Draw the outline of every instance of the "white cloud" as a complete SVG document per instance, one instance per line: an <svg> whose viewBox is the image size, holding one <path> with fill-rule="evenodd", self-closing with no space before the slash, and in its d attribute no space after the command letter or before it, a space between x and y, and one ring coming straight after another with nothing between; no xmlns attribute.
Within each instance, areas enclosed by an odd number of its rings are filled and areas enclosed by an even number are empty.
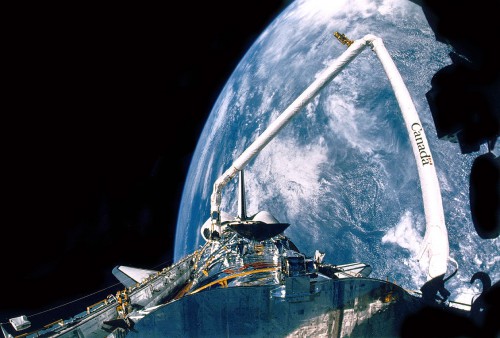
<svg viewBox="0 0 500 338"><path fill-rule="evenodd" d="M277 195L288 207L289 215L295 215L303 210L304 201L314 201L320 189L320 184L321 165L328 161L326 144L320 136L317 142L306 145L301 145L293 139L279 139L279 142L273 141L267 146L257 158L248 174L249 178L246 182L256 186L247 188L249 193L258 195L250 199L255 203L249 206L249 209L260 210L259 205L254 204L264 204Z"/></svg>
<svg viewBox="0 0 500 338"><path fill-rule="evenodd" d="M409 250L412 254L417 255L420 249L420 244L424 238L414 229L417 227L413 226L412 217L413 217L411 212L407 210L401 217L398 223L394 228L388 230L382 238L382 243L392 243L396 244L405 249Z"/></svg>

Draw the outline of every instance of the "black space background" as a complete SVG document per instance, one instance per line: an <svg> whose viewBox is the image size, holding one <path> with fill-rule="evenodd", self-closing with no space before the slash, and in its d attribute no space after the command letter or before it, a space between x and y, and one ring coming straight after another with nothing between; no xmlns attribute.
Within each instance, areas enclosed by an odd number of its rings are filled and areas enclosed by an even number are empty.
<svg viewBox="0 0 500 338"><path fill-rule="evenodd" d="M110 270L117 264L148 268L172 262L177 214L185 178L197 141L208 115L224 84L244 54L258 36L287 3L280 0L265 0L244 4L226 1L178 2L174 5L130 4L103 5L71 4L18 6L3 13L9 17L3 51L10 59L2 65L9 75L4 81L4 99L1 128L2 155L1 204L1 272L0 319L3 323L10 315L31 314L99 290L117 282ZM100 300L111 292L100 294Z"/></svg>
<svg viewBox="0 0 500 338"><path fill-rule="evenodd" d="M2 45L3 66L2 71L3 87L1 125L1 204L0 247L1 270L0 321L23 314L30 315L100 290L117 282L110 271L118 264L152 269L172 263L177 214L186 174L199 136L209 113L224 84L244 54L261 32L289 2L284 0L263 0L246 3L225 1L205 2L179 2L156 5L150 4L116 5L90 4L17 5L2 11L5 18ZM475 8L478 15L465 24L455 19L459 34L452 34L452 44L459 48L480 36L480 45L472 44L472 50L483 50L491 57L493 43L487 45L482 42L496 36L489 30L495 1L489 2L484 12L459 0L464 14ZM81 305L53 316L45 316L44 321L63 318L83 309ZM116 290L118 286L94 297L99 300ZM440 2L444 9L455 0ZM444 17L455 18L452 12L444 11ZM497 55L495 51L495 71L498 76ZM437 19L434 29L446 21ZM86 305L93 303L91 299L82 301ZM420 5L430 1L412 1Z"/></svg>

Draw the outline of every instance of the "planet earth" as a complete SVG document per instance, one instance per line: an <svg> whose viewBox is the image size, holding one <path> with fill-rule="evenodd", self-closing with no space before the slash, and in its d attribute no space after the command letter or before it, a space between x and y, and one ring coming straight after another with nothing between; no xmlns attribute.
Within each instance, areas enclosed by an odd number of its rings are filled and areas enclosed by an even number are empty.
<svg viewBox="0 0 500 338"><path fill-rule="evenodd" d="M375 53L367 48L329 84L244 168L248 215L267 210L280 222L291 223L284 233L310 258L316 249L325 254L324 262L334 264L362 262L372 265L371 277L392 281L409 290L418 290L427 280L427 262L418 258L425 231L425 218L417 168L402 116L389 82ZM483 241L475 232L469 208L469 174L475 154L461 154L458 145L438 138L425 95L430 90L432 75L451 62L449 58L450 47L436 40L420 6L406 0L321 1L317 0L299 0L290 3L269 25L255 41L231 74L215 103L197 143L184 187L176 229L174 260L178 260L205 244L199 230L210 215L210 199L214 182L232 163L293 101L313 79L347 49L333 35L338 31L353 41L371 33L381 38L392 57L412 97L430 146L440 186L452 260L458 262L458 271L446 284L451 300L468 303L481 293L481 285L469 282L476 271L488 272L493 283L500 278L499 239ZM237 216L237 177L222 190L221 211ZM448 274L453 272L454 266L450 264Z"/></svg>

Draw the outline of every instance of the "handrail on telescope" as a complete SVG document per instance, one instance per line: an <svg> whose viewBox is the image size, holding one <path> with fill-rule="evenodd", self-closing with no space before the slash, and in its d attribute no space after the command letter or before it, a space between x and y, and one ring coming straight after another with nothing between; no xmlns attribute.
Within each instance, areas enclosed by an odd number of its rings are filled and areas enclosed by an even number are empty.
<svg viewBox="0 0 500 338"><path fill-rule="evenodd" d="M421 187L426 224L426 229L419 260L426 253L429 260L428 273L428 280L446 274L449 252L449 247L447 230L445 225L441 194L440 188L428 142L414 104L399 72L380 37L369 34L360 39L350 43L348 49L318 76L280 115L232 164L214 183L211 199L211 230L220 230L220 214L221 194L222 190L227 184L240 171L272 140L291 119L356 57L369 45L379 59L390 82L401 110L410 140L417 166Z"/></svg>

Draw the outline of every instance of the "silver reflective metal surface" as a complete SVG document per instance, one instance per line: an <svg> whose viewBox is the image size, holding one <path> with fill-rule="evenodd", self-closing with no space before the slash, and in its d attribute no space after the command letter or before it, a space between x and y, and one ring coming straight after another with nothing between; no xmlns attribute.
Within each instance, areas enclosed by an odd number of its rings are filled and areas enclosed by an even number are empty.
<svg viewBox="0 0 500 338"><path fill-rule="evenodd" d="M360 274L367 266L362 264L348 264L345 268L322 264L300 253L292 242L282 234L265 241L257 242L240 236L229 228L225 229L218 240L207 242L195 256L192 279L188 284L190 288L183 297L159 306L135 324L127 336L137 337L170 336L216 337L225 336L264 337L309 336L337 337L370 336L398 337L403 318L421 306L421 299L410 294L396 285L385 281L367 278ZM350 272L354 266L356 273Z"/></svg>

